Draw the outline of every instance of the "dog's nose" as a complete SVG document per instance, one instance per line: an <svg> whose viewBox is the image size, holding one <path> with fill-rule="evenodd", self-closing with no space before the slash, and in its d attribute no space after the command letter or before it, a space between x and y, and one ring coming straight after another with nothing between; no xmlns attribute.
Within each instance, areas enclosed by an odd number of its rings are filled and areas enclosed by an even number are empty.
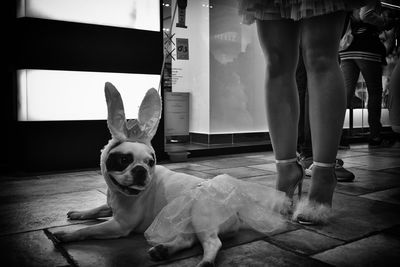
<svg viewBox="0 0 400 267"><path fill-rule="evenodd" d="M131 171L131 172L133 179L133 184L136 185L142 186L146 185L144 183L146 179L147 175L147 171L144 167L140 166L135 166Z"/></svg>

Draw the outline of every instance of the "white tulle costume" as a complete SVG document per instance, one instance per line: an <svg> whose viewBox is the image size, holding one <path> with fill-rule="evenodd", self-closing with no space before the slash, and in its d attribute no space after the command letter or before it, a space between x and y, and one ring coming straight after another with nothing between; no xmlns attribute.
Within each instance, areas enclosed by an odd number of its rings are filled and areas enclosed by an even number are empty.
<svg viewBox="0 0 400 267"><path fill-rule="evenodd" d="M217 229L223 224L229 220L237 220L243 227L253 229L259 232L267 234L283 226L286 220L282 215L288 206L289 202L285 194L272 188L262 185L237 179L227 175L220 175L212 179L206 180L194 188L177 197L164 207L146 231L145 236L148 242L153 245L158 244L165 244L172 241L180 234L190 234ZM208 216L207 218L201 217L201 220L206 220L207 223L197 224L194 228L192 220L196 219L196 212L202 214L211 209L212 216Z"/></svg>

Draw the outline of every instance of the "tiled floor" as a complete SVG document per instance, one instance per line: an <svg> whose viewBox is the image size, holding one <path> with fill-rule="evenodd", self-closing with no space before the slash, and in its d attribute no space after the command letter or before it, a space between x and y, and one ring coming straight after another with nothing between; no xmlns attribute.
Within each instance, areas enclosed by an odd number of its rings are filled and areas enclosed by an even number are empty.
<svg viewBox="0 0 400 267"><path fill-rule="evenodd" d="M339 157L343 159L346 167L355 173L356 179L351 183L338 183L334 197L335 218L328 225L309 227L290 222L282 229L268 236L263 236L253 232L242 232L234 238L224 240L224 245L216 260L216 266L399 266L400 260L400 148L370 149L363 144L352 146L350 150L339 150ZM145 266L161 264L168 266L195 266L200 259L201 249L198 245L192 249L179 253L168 262L153 262L146 254L148 247L142 235L134 235L121 239L97 241L84 241L55 246L51 241L52 233L59 228L66 229L79 228L99 221L68 221L65 214L72 209L89 209L105 202L106 185L98 170L80 172L28 177L1 177L0 196L0 236L1 266ZM163 163L168 167L177 171L189 173L205 178L210 178L220 173L227 173L241 179L252 180L273 187L276 176L272 152L263 152L190 159L183 163ZM307 178L303 191L307 191L309 183Z"/></svg>

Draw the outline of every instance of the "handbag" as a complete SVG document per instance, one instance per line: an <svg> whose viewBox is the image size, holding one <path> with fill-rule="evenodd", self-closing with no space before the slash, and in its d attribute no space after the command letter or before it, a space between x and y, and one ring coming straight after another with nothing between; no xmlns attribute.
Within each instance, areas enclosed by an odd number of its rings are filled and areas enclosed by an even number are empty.
<svg viewBox="0 0 400 267"><path fill-rule="evenodd" d="M347 23L347 27L346 31L340 41L339 46L339 51L346 50L351 44L354 38L354 37L351 31L350 20L348 24Z"/></svg>

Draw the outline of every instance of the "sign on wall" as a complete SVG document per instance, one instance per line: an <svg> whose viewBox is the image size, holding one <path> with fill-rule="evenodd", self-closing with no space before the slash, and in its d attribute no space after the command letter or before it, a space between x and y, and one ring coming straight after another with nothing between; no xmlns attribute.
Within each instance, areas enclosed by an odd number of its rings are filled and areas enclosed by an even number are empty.
<svg viewBox="0 0 400 267"><path fill-rule="evenodd" d="M164 94L164 101L165 131L165 136L182 136L189 135L189 93L179 92L168 92Z"/></svg>
<svg viewBox="0 0 400 267"><path fill-rule="evenodd" d="M186 38L176 38L177 60L189 60L189 50L188 39Z"/></svg>

